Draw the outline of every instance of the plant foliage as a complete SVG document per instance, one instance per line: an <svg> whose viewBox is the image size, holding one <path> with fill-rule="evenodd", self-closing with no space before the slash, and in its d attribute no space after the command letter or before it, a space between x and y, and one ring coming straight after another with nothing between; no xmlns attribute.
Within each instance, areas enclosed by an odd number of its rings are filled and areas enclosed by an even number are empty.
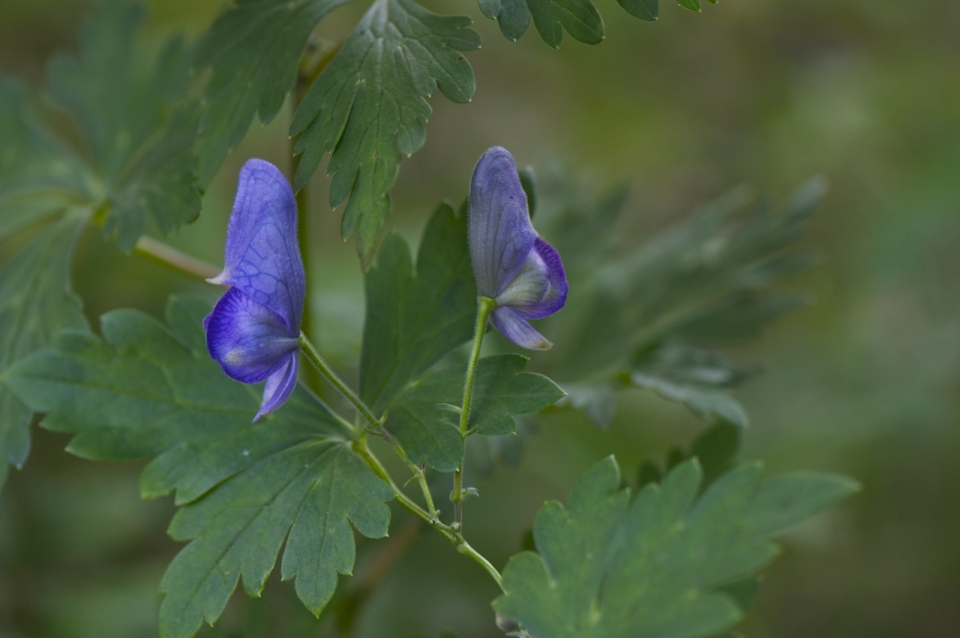
<svg viewBox="0 0 960 638"><path fill-rule="evenodd" d="M145 77L139 70L133 37L144 15L139 5L105 1L82 31L78 55L56 57L50 66L49 101L67 116L77 135L61 135L30 109L21 86L10 79L0 83L0 239L7 236L12 247L16 232L30 230L36 234L0 274L0 370L29 353L50 344L58 329L87 327L69 285L70 260L82 229L89 219L99 223L121 249L129 252L148 225L165 234L196 217L200 209L200 197L194 183L193 145L197 113L196 105L185 98L189 66L183 42L174 37L160 52ZM6 389L0 387L0 486L7 471L6 462L22 467L28 453L31 412Z"/></svg>
<svg viewBox="0 0 960 638"><path fill-rule="evenodd" d="M524 552L510 559L503 574L504 594L493 603L498 613L519 623L532 638L583 638L622 637L692 638L712 635L727 628L739 619L742 611L731 596L717 589L723 584L752 574L766 566L776 555L776 546L768 539L854 492L857 485L848 479L824 474L793 474L763 481L758 464L743 465L722 476L699 497L702 473L697 461L686 461L668 474L661 485L649 484L631 501L629 490L621 488L619 470L612 457L600 462L573 488L567 508L555 502L546 503L537 516L533 531L537 552Z"/></svg>
<svg viewBox="0 0 960 638"><path fill-rule="evenodd" d="M259 595L283 545L282 578L296 578L297 593L306 606L318 615L334 592L338 574L351 574L355 553L352 526L367 537L385 537L391 514L384 503L394 492L359 460L326 406L300 388L283 410L251 424L260 404L257 391L229 380L207 353L201 320L210 310L205 303L187 299L173 299L167 309L168 328L138 311L116 310L102 317L103 340L83 332L66 331L57 338L54 349L41 351L19 362L5 378L33 410L45 412L43 426L75 435L68 449L87 458L114 460L154 457L140 479L142 496L155 498L175 491L180 508L168 531L174 539L191 541L172 562L162 582L161 634L171 638L192 636L204 620L211 623L218 618L241 577L249 594Z"/></svg>

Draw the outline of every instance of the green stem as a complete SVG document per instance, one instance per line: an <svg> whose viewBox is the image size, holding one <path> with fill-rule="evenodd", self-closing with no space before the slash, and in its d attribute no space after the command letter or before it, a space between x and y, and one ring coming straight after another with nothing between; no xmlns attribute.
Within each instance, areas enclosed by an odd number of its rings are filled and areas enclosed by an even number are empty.
<svg viewBox="0 0 960 638"><path fill-rule="evenodd" d="M381 426L379 421L365 404L346 383L341 380L322 358L316 349L302 331L299 337L299 348L307 358L324 377L346 398L350 401L367 422L375 429L379 430Z"/></svg>
<svg viewBox="0 0 960 638"><path fill-rule="evenodd" d="M500 574L492 564L466 541L460 531L443 523L437 518L432 516L403 493L374 454L370 451L366 441L366 433L353 443L353 449L373 472L390 486L394 493L396 499L400 505L428 524L454 545L458 552L472 559L485 569L498 585L502 588L502 579Z"/></svg>
<svg viewBox="0 0 960 638"><path fill-rule="evenodd" d="M424 469L410 461L402 447L384 428L380 420L376 418L359 396L337 376L335 372L329 367L303 332L301 332L299 340L300 349L317 370L347 398L371 427L374 433L380 436L391 446L417 479L429 510L429 517L438 519L438 512L436 508L426 481ZM356 427L350 426L352 432L356 436Z"/></svg>
<svg viewBox="0 0 960 638"><path fill-rule="evenodd" d="M469 360L465 378L459 428L460 436L465 440L470 434L468 427L474 381L486 325L490 314L496 308L496 303L491 297L478 296L478 310L472 351ZM451 498L455 509L454 522L455 528L459 530L462 526L462 504L465 494L463 487L463 461L454 473L454 488Z"/></svg>
<svg viewBox="0 0 960 638"><path fill-rule="evenodd" d="M203 279L209 279L215 277L220 273L220 269L211 264L193 257L162 242L146 236L141 236L134 248L134 252L155 262L192 277Z"/></svg>

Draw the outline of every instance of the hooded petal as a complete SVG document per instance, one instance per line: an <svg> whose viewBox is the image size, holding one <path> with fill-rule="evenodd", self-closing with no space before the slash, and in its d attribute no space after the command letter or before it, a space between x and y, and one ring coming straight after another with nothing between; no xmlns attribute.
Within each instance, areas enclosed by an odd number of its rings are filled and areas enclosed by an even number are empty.
<svg viewBox="0 0 960 638"><path fill-rule="evenodd" d="M553 344L544 337L516 312L509 307L501 306L493 311L490 319L494 326L508 339L518 346L532 350L546 350L551 348Z"/></svg>
<svg viewBox="0 0 960 638"><path fill-rule="evenodd" d="M297 242L296 206L294 196L287 180L275 166L263 160L251 159L242 168L239 177L237 194L228 227L225 251L225 266L222 273L209 281L216 284L232 286L281 317L288 336L295 337L299 335L305 292L305 273Z"/></svg>
<svg viewBox="0 0 960 638"><path fill-rule="evenodd" d="M500 147L493 147L481 157L473 174L469 198L468 230L471 261L477 282L478 294L494 298L498 296L522 268L537 238L530 221L526 195L521 185L514 161L509 152Z"/></svg>
<svg viewBox="0 0 960 638"><path fill-rule="evenodd" d="M207 333L207 344L211 357L217 361L228 376L243 383L253 383L262 381L278 370L289 359L288 355L298 350L298 339L288 336L282 316L257 302L237 288L232 288L219 300L211 314L205 321Z"/></svg>
<svg viewBox="0 0 960 638"><path fill-rule="evenodd" d="M295 351L287 355L286 363L279 369L268 377L265 385L260 409L254 419L254 423L265 415L278 409L291 395L297 384L299 354Z"/></svg>
<svg viewBox="0 0 960 638"><path fill-rule="evenodd" d="M538 319L547 317L558 311L564 306L568 290L568 286L560 256L555 249L539 237L535 240L534 249L527 259L543 269L537 272L546 291L539 299L531 303L508 304L516 311L518 315L526 319Z"/></svg>

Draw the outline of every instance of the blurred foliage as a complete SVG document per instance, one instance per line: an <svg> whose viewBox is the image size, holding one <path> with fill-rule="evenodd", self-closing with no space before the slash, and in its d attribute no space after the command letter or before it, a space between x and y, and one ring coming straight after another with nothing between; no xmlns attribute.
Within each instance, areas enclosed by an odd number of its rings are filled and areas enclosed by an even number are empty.
<svg viewBox="0 0 960 638"><path fill-rule="evenodd" d="M743 433L746 457L762 457L773 470L813 467L850 473L865 489L844 507L784 537L785 554L767 577L740 632L749 637L951 637L960 623L957 594L960 476L960 253L960 191L960 82L960 6L931 0L779 3L746 0L704 7L705 17L663 2L655 28L605 9L607 40L594 48L567 42L556 53L529 36L514 44L501 38L494 23L476 22L486 45L472 57L479 90L470 106L434 100L430 134L421 151L408 161L392 194L398 231L414 237L437 199L462 200L475 159L491 144L506 144L520 161L544 166L543 157L573 156L575 168L595 170L594 193L626 178L632 187L612 233L623 245L640 245L743 179L779 196L821 172L832 185L803 245L823 255L823 264L790 280L788 288L813 291L815 304L778 322L758 344L726 352L738 361L763 361L768 371L736 393L754 425ZM31 461L22 472L12 471L0 499L0 635L9 638L156 636L159 577L179 546L163 534L172 504L137 499L137 465L90 464L64 454L65 436L36 429ZM543 420L520 465L476 482L481 498L471 500L466 514L477 547L500 565L516 550L544 499L565 499L577 476L612 451L631 477L645 458L661 458L672 445L697 437L698 419L642 392L621 393L611 428L602 433L575 413L557 411ZM498 593L485 576L430 534L420 534L395 561L354 622L357 636L439 636L453 629L460 638L493 637L488 602ZM362 294L354 250L339 241L339 217L324 208L326 183L316 178L309 192L318 209L309 231L318 248L309 297L319 319L317 340L334 361L352 366L358 357ZM200 285L108 249L94 233L85 233L78 244L74 282L90 319L113 307L134 306L160 316L168 292L211 294ZM78 22L90 4L73 0L0 3L0 70L21 75L28 86L42 86L51 53L76 48ZM255 155L288 166L287 125L280 116L275 127L253 128L213 182L204 199L204 216L174 239L176 246L218 263L235 176L242 160ZM329 619L314 621L296 600L292 583L277 583L258 601L239 594L227 605L222 626L201 636L337 635ZM159 43L174 25L195 34L211 24L220 0L173 0L155 3L146 38ZM348 591L380 563L382 545L359 540L356 578L347 580ZM344 7L325 19L320 35L347 32L363 8ZM564 255L574 275L592 268Z"/></svg>

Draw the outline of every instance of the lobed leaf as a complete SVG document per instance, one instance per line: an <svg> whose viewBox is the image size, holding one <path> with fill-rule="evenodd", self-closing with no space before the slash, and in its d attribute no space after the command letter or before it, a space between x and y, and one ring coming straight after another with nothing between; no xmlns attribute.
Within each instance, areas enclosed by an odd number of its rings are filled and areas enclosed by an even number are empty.
<svg viewBox="0 0 960 638"><path fill-rule="evenodd" d="M134 33L144 17L141 5L114 1L103 2L94 17L81 31L79 57L63 56L54 59L50 66L50 99L69 113L78 124L89 160L91 204L105 211L104 231L123 250L130 251L150 221L164 235L197 217L200 209L200 195L195 183L196 160L193 153L198 111L195 103L188 100L189 56L180 38L171 39L161 52L147 78L138 77L134 52Z"/></svg>
<svg viewBox="0 0 960 638"><path fill-rule="evenodd" d="M3 366L35 350L51 344L53 335L61 328L87 329L76 300L69 291L68 266L81 227L93 217L123 250L131 250L149 223L165 234L197 216L201 201L194 182L193 144L197 112L188 95L188 58L179 38L169 41L146 76L141 72L134 46L134 34L144 15L139 5L112 0L103 2L82 31L78 56L57 57L50 66L50 102L64 109L77 130L75 136L60 136L32 114L18 82L0 81L0 238L31 225L47 224L0 275L11 303L0 310L0 340ZM0 387L0 475L6 475L6 460L21 466L28 452L30 411Z"/></svg>
<svg viewBox="0 0 960 638"><path fill-rule="evenodd" d="M816 261L810 254L797 254L792 246L804 236L806 223L824 192L824 184L817 179L802 188L779 213L767 201L751 206L750 196L742 190L735 191L681 224L620 257L610 257L610 247L597 248L592 259L578 256L579 274L574 263L569 271L582 292L563 317L565 325L560 341L574 344L555 359L558 376L569 378L575 390L569 402L580 407L590 406L593 415L608 424L611 415L598 407L617 385L651 389L662 397L682 403L703 418L747 425L746 412L728 392L753 374L712 348L757 337L766 324L807 302L807 295L778 293L773 286L785 276L807 268ZM594 204L575 203L579 196L565 184L558 194L563 207L553 211L558 246L588 245L579 237L615 222L625 200L618 191Z"/></svg>
<svg viewBox="0 0 960 638"><path fill-rule="evenodd" d="M69 268L76 240L86 221L83 216L71 215L45 227L0 273L0 380L6 379L12 366L25 356L51 343L55 334L62 329L87 330L87 323L80 309L80 302L69 289ZM32 410L0 383L0 487L4 482L10 463L21 468L29 451Z"/></svg>
<svg viewBox="0 0 960 638"><path fill-rule="evenodd" d="M50 133L30 112L21 84L9 78L0 82L0 193L0 237L73 206L89 197L82 160L67 146Z"/></svg>
<svg viewBox="0 0 960 638"><path fill-rule="evenodd" d="M476 313L476 289L467 246L465 211L456 212L445 203L436 209L422 236L415 270L407 243L396 234L387 238L375 266L367 275L365 281L366 304L360 365L360 396L376 415L382 414L410 381L425 372L447 354L472 337Z"/></svg>
<svg viewBox="0 0 960 638"><path fill-rule="evenodd" d="M300 157L294 182L295 190L304 187L326 153L331 153L327 171L332 177L329 200L334 209L349 198L340 226L343 239L358 231L358 252L365 269L371 265L390 203L388 191L397 177L401 157L419 150L425 139L424 126L432 112L427 100L437 88L451 101L459 103L471 101L476 86L471 66L459 52L476 50L480 45L479 35L468 27L472 21L464 16L441 16L428 11L412 0L376 0L320 77L304 96L292 123L291 134L299 136L294 150Z"/></svg>
<svg viewBox="0 0 960 638"><path fill-rule="evenodd" d="M643 20L652 21L658 18L659 5L658 0L617 0L619 5L630 14Z"/></svg>
<svg viewBox="0 0 960 638"><path fill-rule="evenodd" d="M503 34L509 39L515 41L521 37L529 25L531 17L542 40L551 47L559 48L564 30L575 39L586 44L597 44L604 39L603 20L592 0L480 0L479 7L486 17L497 20Z"/></svg>
<svg viewBox="0 0 960 638"><path fill-rule="evenodd" d="M386 535L390 516L386 503L394 494L388 485L371 473L353 451L324 404L300 387L282 409L252 424L260 403L257 388L230 381L206 352L202 321L210 306L190 299L173 299L167 308L167 327L138 311L118 309L102 317L103 339L69 330L58 337L55 349L40 351L12 366L4 380L32 410L48 413L41 422L48 428L74 434L68 450L88 458L119 460L153 456L141 478L141 493L148 498L176 492L176 503L182 506L169 528L174 539L191 541L172 562L162 582L161 634L172 638L192 636L204 621L215 622L240 579L249 595L259 595L283 545L282 578L296 578L296 592L307 607L318 615L334 592L338 574L350 574L356 556L351 523L362 535L378 538Z"/></svg>
<svg viewBox="0 0 960 638"><path fill-rule="evenodd" d="M256 114L263 123L269 123L280 110L286 96L296 85L301 56L315 27L328 14L350 0L235 0L226 7L203 36L198 46L197 67L212 69L211 75L204 91L204 107L199 127L199 180L202 185L209 183L229 151L241 141Z"/></svg>
<svg viewBox="0 0 960 638"><path fill-rule="evenodd" d="M390 405L385 426L401 443L411 461L426 464L438 470L448 472L457 469L464 456L464 442L459 433L459 406L462 400L464 380L467 366L463 364L436 372L413 383ZM515 434L514 416L534 413L548 407L564 396L564 392L549 379L541 375L522 372L528 359L518 355L508 354L480 359L476 372L469 426L479 434L490 436L506 436Z"/></svg>
<svg viewBox="0 0 960 638"><path fill-rule="evenodd" d="M649 484L631 501L628 489L621 489L618 465L611 457L596 465L573 489L567 507L551 501L540 510L533 527L537 553L526 551L510 559L503 573L503 595L493 602L496 612L519 623L531 638L693 638L714 635L735 623L743 613L732 595L721 586L759 571L775 557L777 549L768 537L853 493L858 487L849 478L820 474L808 482L808 475L791 475L762 482L758 465L744 465L725 474L698 496L702 476L697 461L685 461L669 473L661 485Z"/></svg>

